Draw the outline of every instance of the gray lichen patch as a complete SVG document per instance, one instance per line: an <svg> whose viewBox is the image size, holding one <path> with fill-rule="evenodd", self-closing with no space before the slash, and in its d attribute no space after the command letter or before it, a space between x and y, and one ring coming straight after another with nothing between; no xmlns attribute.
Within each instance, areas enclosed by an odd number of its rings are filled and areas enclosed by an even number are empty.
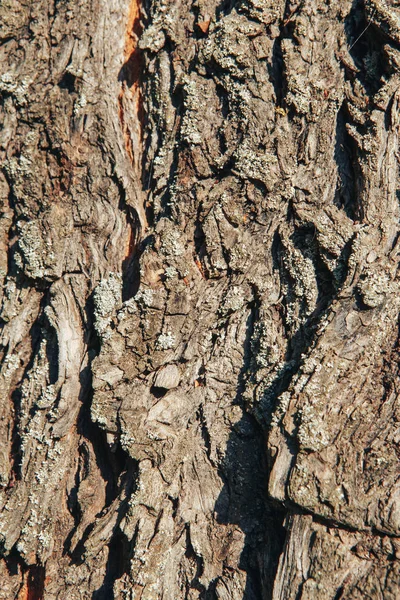
<svg viewBox="0 0 400 600"><path fill-rule="evenodd" d="M116 273L110 273L107 278L103 279L97 286L93 294L94 306L95 328L100 337L105 340L109 338L111 334L109 327L112 318L117 309L121 308L122 300L122 278L120 274Z"/></svg>
<svg viewBox="0 0 400 600"><path fill-rule="evenodd" d="M244 306L246 302L246 298L248 290L244 288L239 286L229 288L220 308L220 313L223 317L231 313L240 310Z"/></svg>
<svg viewBox="0 0 400 600"><path fill-rule="evenodd" d="M384 302L387 295L396 290L396 286L391 282L389 274L381 270L374 270L370 268L363 273L357 286L357 290L360 295L362 300L365 305L371 308L375 308L379 306Z"/></svg>
<svg viewBox="0 0 400 600"><path fill-rule="evenodd" d="M222 71L228 72L230 76L240 79L244 79L253 65L251 54L250 38L254 37L262 31L260 25L233 11L232 13L221 19L220 23L204 46L204 60L209 61L214 60Z"/></svg>
<svg viewBox="0 0 400 600"><path fill-rule="evenodd" d="M162 232L161 237L161 251L168 257L178 257L184 255L185 249L180 232L176 230L168 228Z"/></svg>
<svg viewBox="0 0 400 600"><path fill-rule="evenodd" d="M298 413L300 422L299 426L298 437L301 447L307 450L320 451L331 443L330 435L325 429L325 424L321 421L320 416L323 411L320 407L316 408L313 404L304 404Z"/></svg>
<svg viewBox="0 0 400 600"><path fill-rule="evenodd" d="M16 102L19 106L23 106L27 104L28 100L28 94L29 86L32 82L31 79L25 78L21 80L19 79L17 74L10 71L3 73L0 77L0 91L4 93L10 94L14 97Z"/></svg>
<svg viewBox="0 0 400 600"><path fill-rule="evenodd" d="M177 269L173 266L166 266L164 273L167 280L172 279L176 277L177 277L178 273Z"/></svg>
<svg viewBox="0 0 400 600"><path fill-rule="evenodd" d="M45 260L46 249L42 239L41 229L36 222L28 222L18 224L19 234L19 239L18 243L19 249L19 255L17 254L15 258L17 265L23 269L32 277L36 279L40 279L44 277L45 273Z"/></svg>
<svg viewBox="0 0 400 600"><path fill-rule="evenodd" d="M156 349L161 350L168 350L174 348L176 341L176 337L174 333L170 331L166 331L166 332L159 335L156 342Z"/></svg>
<svg viewBox="0 0 400 600"><path fill-rule="evenodd" d="M135 296L134 300L139 304L143 305L143 307L148 307L152 306L153 298L154 297L154 293L152 289L140 289Z"/></svg>

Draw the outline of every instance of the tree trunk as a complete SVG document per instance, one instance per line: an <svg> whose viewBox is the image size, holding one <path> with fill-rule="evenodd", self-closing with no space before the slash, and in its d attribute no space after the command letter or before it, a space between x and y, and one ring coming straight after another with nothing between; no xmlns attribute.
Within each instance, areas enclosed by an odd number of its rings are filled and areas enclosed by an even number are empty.
<svg viewBox="0 0 400 600"><path fill-rule="evenodd" d="M1 192L0 247L1 308L0 599L282 600L395 599L400 595L399 401L398 396L399 231L398 148L400 85L400 9L388 0L141 0L4 0L0 5Z"/></svg>

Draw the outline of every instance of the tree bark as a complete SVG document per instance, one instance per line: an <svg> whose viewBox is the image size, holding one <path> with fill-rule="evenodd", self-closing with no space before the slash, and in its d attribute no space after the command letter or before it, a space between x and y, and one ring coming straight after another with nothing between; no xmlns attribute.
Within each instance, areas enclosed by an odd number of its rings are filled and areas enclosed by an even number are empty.
<svg viewBox="0 0 400 600"><path fill-rule="evenodd" d="M0 599L283 600L394 599L399 597L400 557L398 316L400 305L398 265L399 248L398 145L399 121L400 9L390 0L112 0L4 0L0 5L1 194L0 243L1 312Z"/></svg>

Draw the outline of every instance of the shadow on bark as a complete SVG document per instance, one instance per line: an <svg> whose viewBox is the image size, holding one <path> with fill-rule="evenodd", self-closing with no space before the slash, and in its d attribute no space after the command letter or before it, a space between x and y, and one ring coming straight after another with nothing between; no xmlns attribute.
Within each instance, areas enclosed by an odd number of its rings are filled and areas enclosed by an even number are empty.
<svg viewBox="0 0 400 600"><path fill-rule="evenodd" d="M252 415L245 410L243 396L253 357L252 339L254 332L254 324L257 320L259 308L255 297L247 322L247 334L244 346L243 366L238 378L236 398L233 403L243 408L243 414L240 420L232 425L232 429L219 473L224 485L215 505L215 512L219 523L226 525L229 533L226 541L224 561L226 565L221 584L227 586L225 581L232 577L229 567L229 558L231 551L235 552L235 539L240 538L243 545L238 564L239 568L247 574L243 600L270 600L272 596L272 586L285 538L283 523L286 512L268 497L268 468L266 452L266 432ZM205 597L208 600L216 597L216 591L219 581L212 583ZM228 587L228 593L232 593L233 588Z"/></svg>
<svg viewBox="0 0 400 600"><path fill-rule="evenodd" d="M120 499L117 510L117 516L108 545L109 551L104 580L102 586L92 594L93 600L110 600L114 597L113 588L115 581L121 577L125 572L129 572L129 564L132 548L132 544L120 530L119 526L128 508L128 501L133 492L137 479L137 463L129 457L119 444L112 446L108 444L106 433L93 422L90 413L93 392L91 363L99 353L99 340L93 333L93 296L89 296L86 306L86 316L88 325L87 344L90 363L81 371L80 378L81 387L80 394L81 407L77 422L77 431L81 437L81 441L78 451L84 463L87 452L86 441L93 449L97 466L106 485L105 494L105 504L101 513L96 515L96 519L105 516L108 510L113 510L112 506L116 498ZM71 543L80 523L82 516L78 498L78 492L81 482L78 468L75 477L75 485L70 491L68 499L68 508L75 520L75 526L71 531L64 543L64 553L70 556L72 564L78 565L83 564L85 560L86 544L96 525L96 521L91 522L86 528L75 548L71 551Z"/></svg>
<svg viewBox="0 0 400 600"><path fill-rule="evenodd" d="M134 545L134 540L129 540L119 528L121 521L124 517L128 508L128 501L133 491L135 485L137 474L134 461L130 461L125 475L126 479L123 485L126 489L126 499L118 506L118 517L108 546L109 550L108 557L103 585L92 594L92 600L112 600L115 596L113 589L115 582L122 577L125 573L129 573L132 553L132 549Z"/></svg>
<svg viewBox="0 0 400 600"><path fill-rule="evenodd" d="M363 0L354 0L351 11L345 21L345 31L347 38L350 53L358 70L356 73L354 72L347 73L350 79L357 77L364 87L367 94L372 95L376 93L382 86L384 81L383 76L389 76L391 70L385 49L385 45L389 40L381 29L375 26L367 16L365 8L365 4Z"/></svg>
<svg viewBox="0 0 400 600"><path fill-rule="evenodd" d="M269 600L272 596L272 585L285 538L285 531L283 527L284 511L272 503L267 494L268 472L265 451L265 439L261 428L252 416L245 413L239 422L235 424L229 440L220 475L224 482L224 486L217 500L215 507L218 522L230 526L230 535L226 542L226 560L230 557L231 547L235 542L235 532L244 532L244 546L240 556L239 568L246 573L246 586L242 600ZM216 581L210 587L206 595L207 600L215 597ZM232 577L227 563L221 584Z"/></svg>

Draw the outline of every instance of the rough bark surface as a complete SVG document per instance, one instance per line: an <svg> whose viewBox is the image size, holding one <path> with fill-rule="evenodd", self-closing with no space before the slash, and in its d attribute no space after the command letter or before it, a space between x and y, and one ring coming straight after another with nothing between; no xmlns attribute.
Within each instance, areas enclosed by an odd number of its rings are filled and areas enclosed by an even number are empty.
<svg viewBox="0 0 400 600"><path fill-rule="evenodd" d="M283 600L394 599L400 595L399 399L398 395L399 233L398 151L400 84L400 10L396 2L380 0L141 0L3 0L0 4L0 191L1 366L0 385L0 599Z"/></svg>

